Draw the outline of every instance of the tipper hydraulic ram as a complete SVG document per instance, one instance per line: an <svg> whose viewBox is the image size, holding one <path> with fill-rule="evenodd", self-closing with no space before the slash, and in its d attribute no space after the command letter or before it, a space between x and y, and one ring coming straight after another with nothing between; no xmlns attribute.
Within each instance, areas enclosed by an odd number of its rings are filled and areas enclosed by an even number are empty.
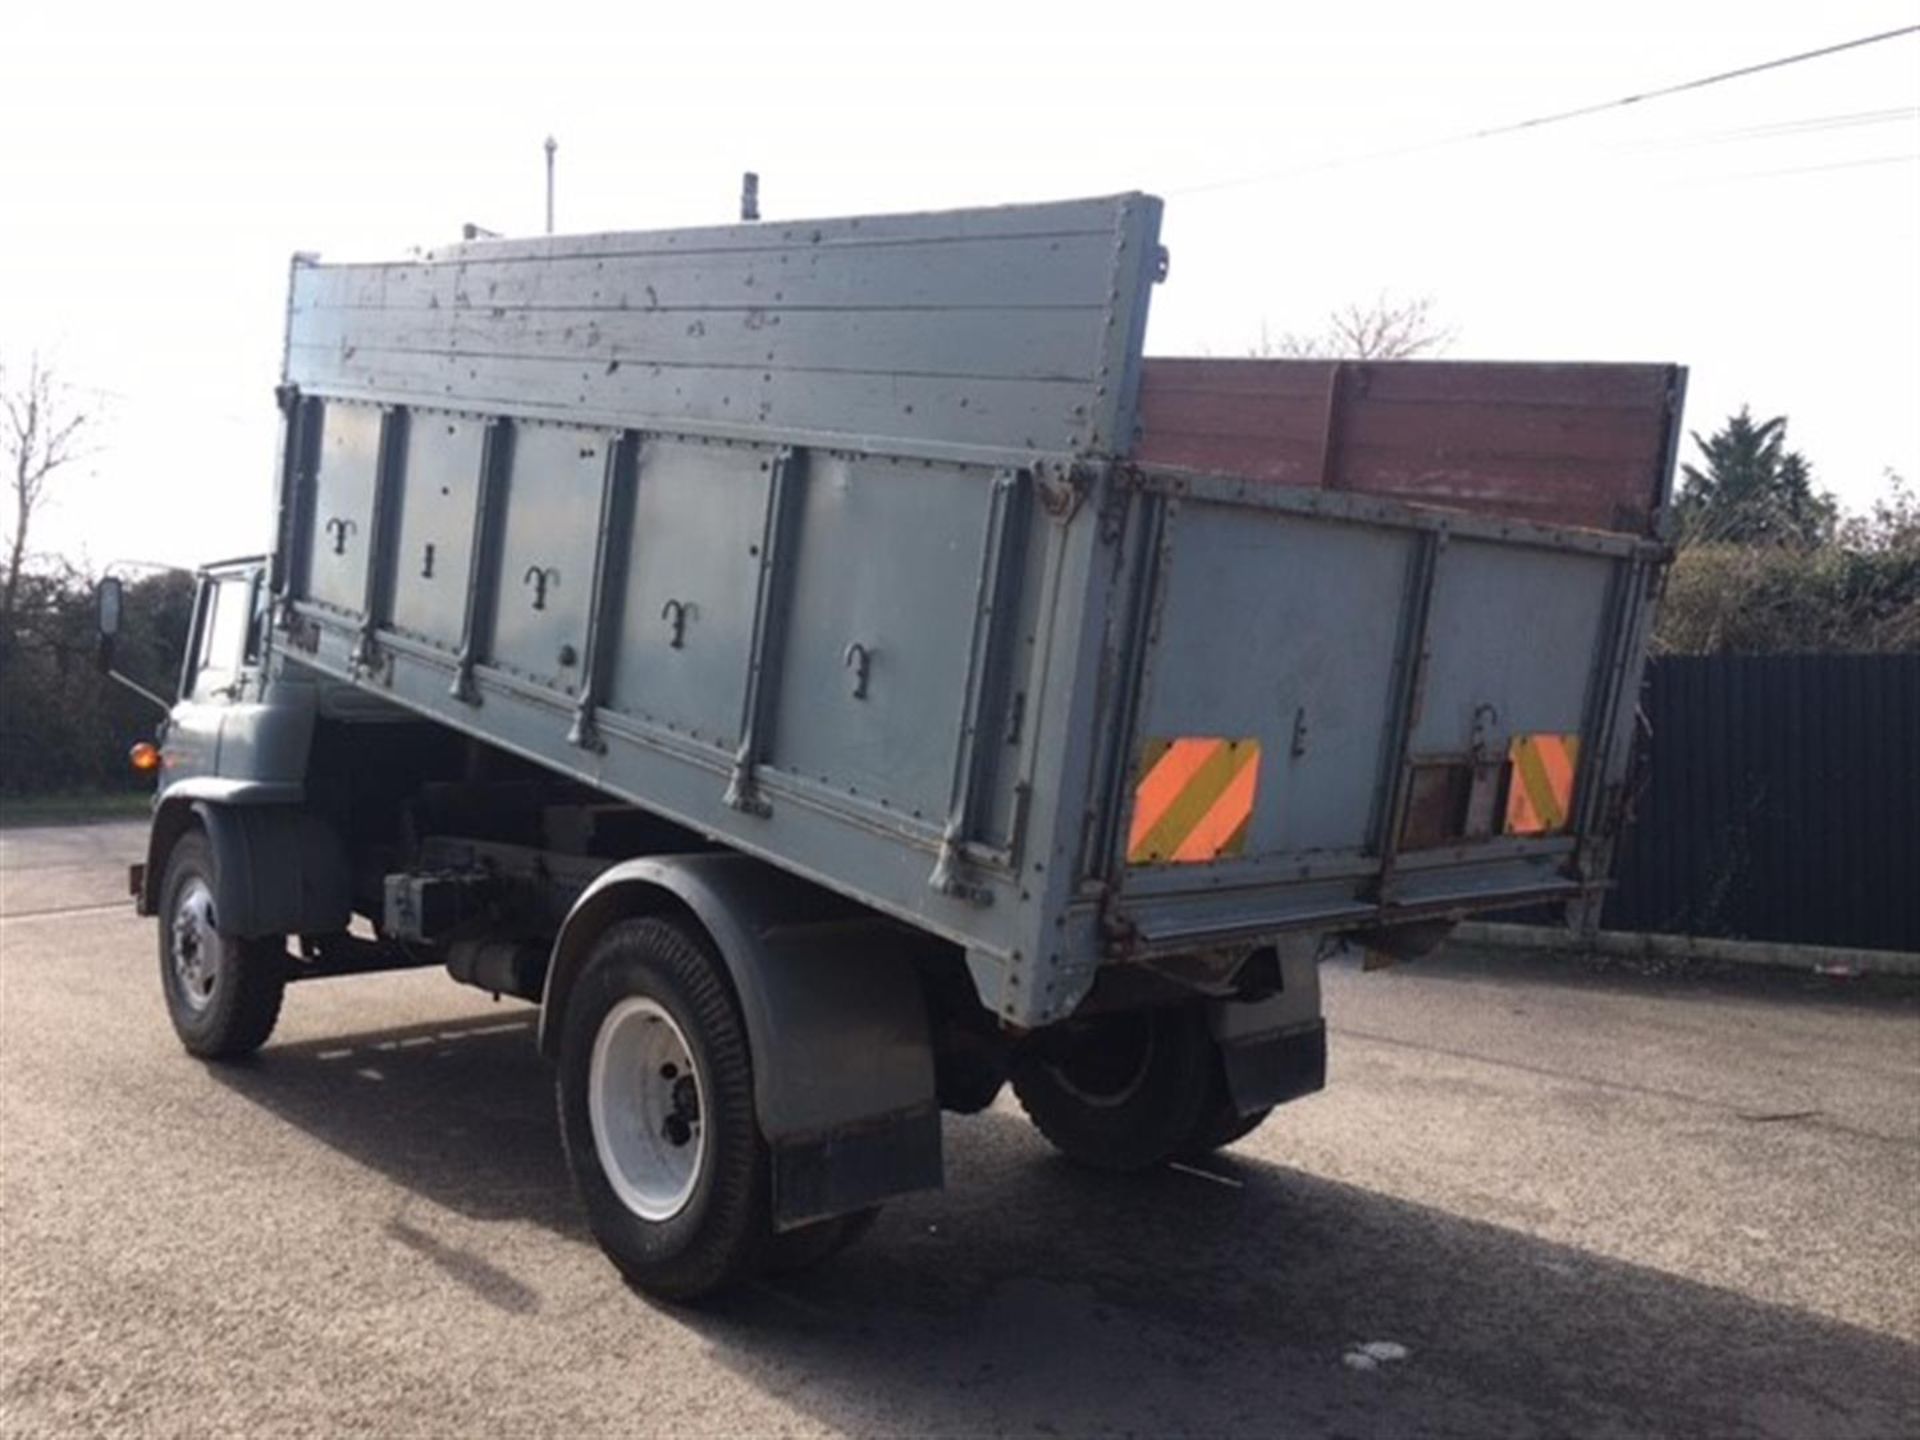
<svg viewBox="0 0 1920 1440"><path fill-rule="evenodd" d="M287 981L422 963L541 1005L539 1044L557 1062L564 1140L593 1229L620 1268L654 1293L687 1297L845 1244L883 1198L941 1182L940 1109L979 1110L1009 1081L1043 1133L1076 1160L1130 1170L1224 1145L1325 1078L1316 962L1339 942L1412 959L1477 909L1597 899L1620 821L1685 373L1673 366L1141 360L1149 292L1166 274L1158 200L1139 195L988 210L460 244L400 263L292 265L273 554L205 571L137 901L158 918L164 993L188 1050L224 1057L265 1043Z"/></svg>

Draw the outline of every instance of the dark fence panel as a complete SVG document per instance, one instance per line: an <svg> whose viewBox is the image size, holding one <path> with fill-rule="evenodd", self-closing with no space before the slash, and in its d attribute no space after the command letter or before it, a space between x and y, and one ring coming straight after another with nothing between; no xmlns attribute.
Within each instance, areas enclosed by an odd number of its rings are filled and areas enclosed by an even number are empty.
<svg viewBox="0 0 1920 1440"><path fill-rule="evenodd" d="M1617 886L1602 914L1607 929L1920 951L1920 654L1822 655L1664 657L1651 665L1646 708L1652 730L1649 781L1615 863Z"/></svg>

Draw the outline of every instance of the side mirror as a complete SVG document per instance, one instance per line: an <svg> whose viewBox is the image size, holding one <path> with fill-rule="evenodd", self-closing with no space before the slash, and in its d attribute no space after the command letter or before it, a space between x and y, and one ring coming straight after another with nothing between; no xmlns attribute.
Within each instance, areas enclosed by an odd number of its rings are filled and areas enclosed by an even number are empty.
<svg viewBox="0 0 1920 1440"><path fill-rule="evenodd" d="M107 576L98 583L96 594L98 640L96 658L99 669L104 673L111 669L115 641L121 624L124 595L122 581L116 577Z"/></svg>

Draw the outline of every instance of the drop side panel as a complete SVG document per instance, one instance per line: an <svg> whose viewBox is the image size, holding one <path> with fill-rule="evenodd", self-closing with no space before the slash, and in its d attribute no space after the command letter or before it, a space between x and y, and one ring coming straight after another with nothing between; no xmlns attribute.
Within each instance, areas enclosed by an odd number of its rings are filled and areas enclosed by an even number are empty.
<svg viewBox="0 0 1920 1440"><path fill-rule="evenodd" d="M311 599L344 614L358 615L364 607L368 561L372 539L372 513L381 449L383 411L375 405L329 404L313 488L313 519L307 577Z"/></svg>
<svg viewBox="0 0 1920 1440"><path fill-rule="evenodd" d="M466 608L476 503L486 423L473 417L417 411L409 428L393 557L392 626L403 634L454 654L460 646Z"/></svg>
<svg viewBox="0 0 1920 1440"><path fill-rule="evenodd" d="M961 730L992 491L991 470L818 452L809 461L798 518L799 546L786 626L788 638L778 689L780 699L770 761L774 768L848 799L864 800L932 825L944 821Z"/></svg>
<svg viewBox="0 0 1920 1440"><path fill-rule="evenodd" d="M649 436L641 447L627 583L621 603L618 640L606 701L611 709L697 743L729 751L739 743L754 632L756 590L766 536L771 477L780 452L770 447Z"/></svg>
<svg viewBox="0 0 1920 1440"><path fill-rule="evenodd" d="M491 664L510 675L569 697L579 694L603 486L613 437L603 431L527 423L518 427L504 513Z"/></svg>

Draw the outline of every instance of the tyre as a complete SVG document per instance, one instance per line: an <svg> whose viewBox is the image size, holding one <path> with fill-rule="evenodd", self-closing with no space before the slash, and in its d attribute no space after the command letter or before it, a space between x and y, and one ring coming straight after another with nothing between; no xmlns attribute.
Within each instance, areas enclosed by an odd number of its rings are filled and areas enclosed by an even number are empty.
<svg viewBox="0 0 1920 1440"><path fill-rule="evenodd" d="M283 938L240 939L221 933L215 908L216 872L211 848L203 832L190 831L175 842L163 878L158 920L159 962L163 991L173 1028L187 1052L206 1059L231 1059L253 1053L270 1037L280 1013L286 978Z"/></svg>
<svg viewBox="0 0 1920 1440"><path fill-rule="evenodd" d="M635 1287L665 1300L694 1300L743 1280L770 1257L770 1158L755 1115L749 1047L738 1005L721 963L703 936L671 920L646 918L619 922L598 939L573 990L562 1025L558 1099L565 1153L592 1232L611 1260Z"/></svg>
<svg viewBox="0 0 1920 1440"><path fill-rule="evenodd" d="M1105 1015L1067 1023L1053 1032L1042 1032L1015 1064L1012 1077L1016 1096L1039 1131L1069 1159L1094 1168L1118 1172L1140 1171L1186 1151L1203 1118L1219 1063L1216 1048L1198 1008L1183 1007Z"/></svg>
<svg viewBox="0 0 1920 1440"><path fill-rule="evenodd" d="M1241 1114L1235 1106L1229 1092L1223 1067L1216 1065L1215 1077L1206 1103L1184 1150L1185 1154L1192 1157L1202 1156L1227 1147L1250 1134L1272 1114L1274 1106L1264 1107L1250 1114Z"/></svg>

